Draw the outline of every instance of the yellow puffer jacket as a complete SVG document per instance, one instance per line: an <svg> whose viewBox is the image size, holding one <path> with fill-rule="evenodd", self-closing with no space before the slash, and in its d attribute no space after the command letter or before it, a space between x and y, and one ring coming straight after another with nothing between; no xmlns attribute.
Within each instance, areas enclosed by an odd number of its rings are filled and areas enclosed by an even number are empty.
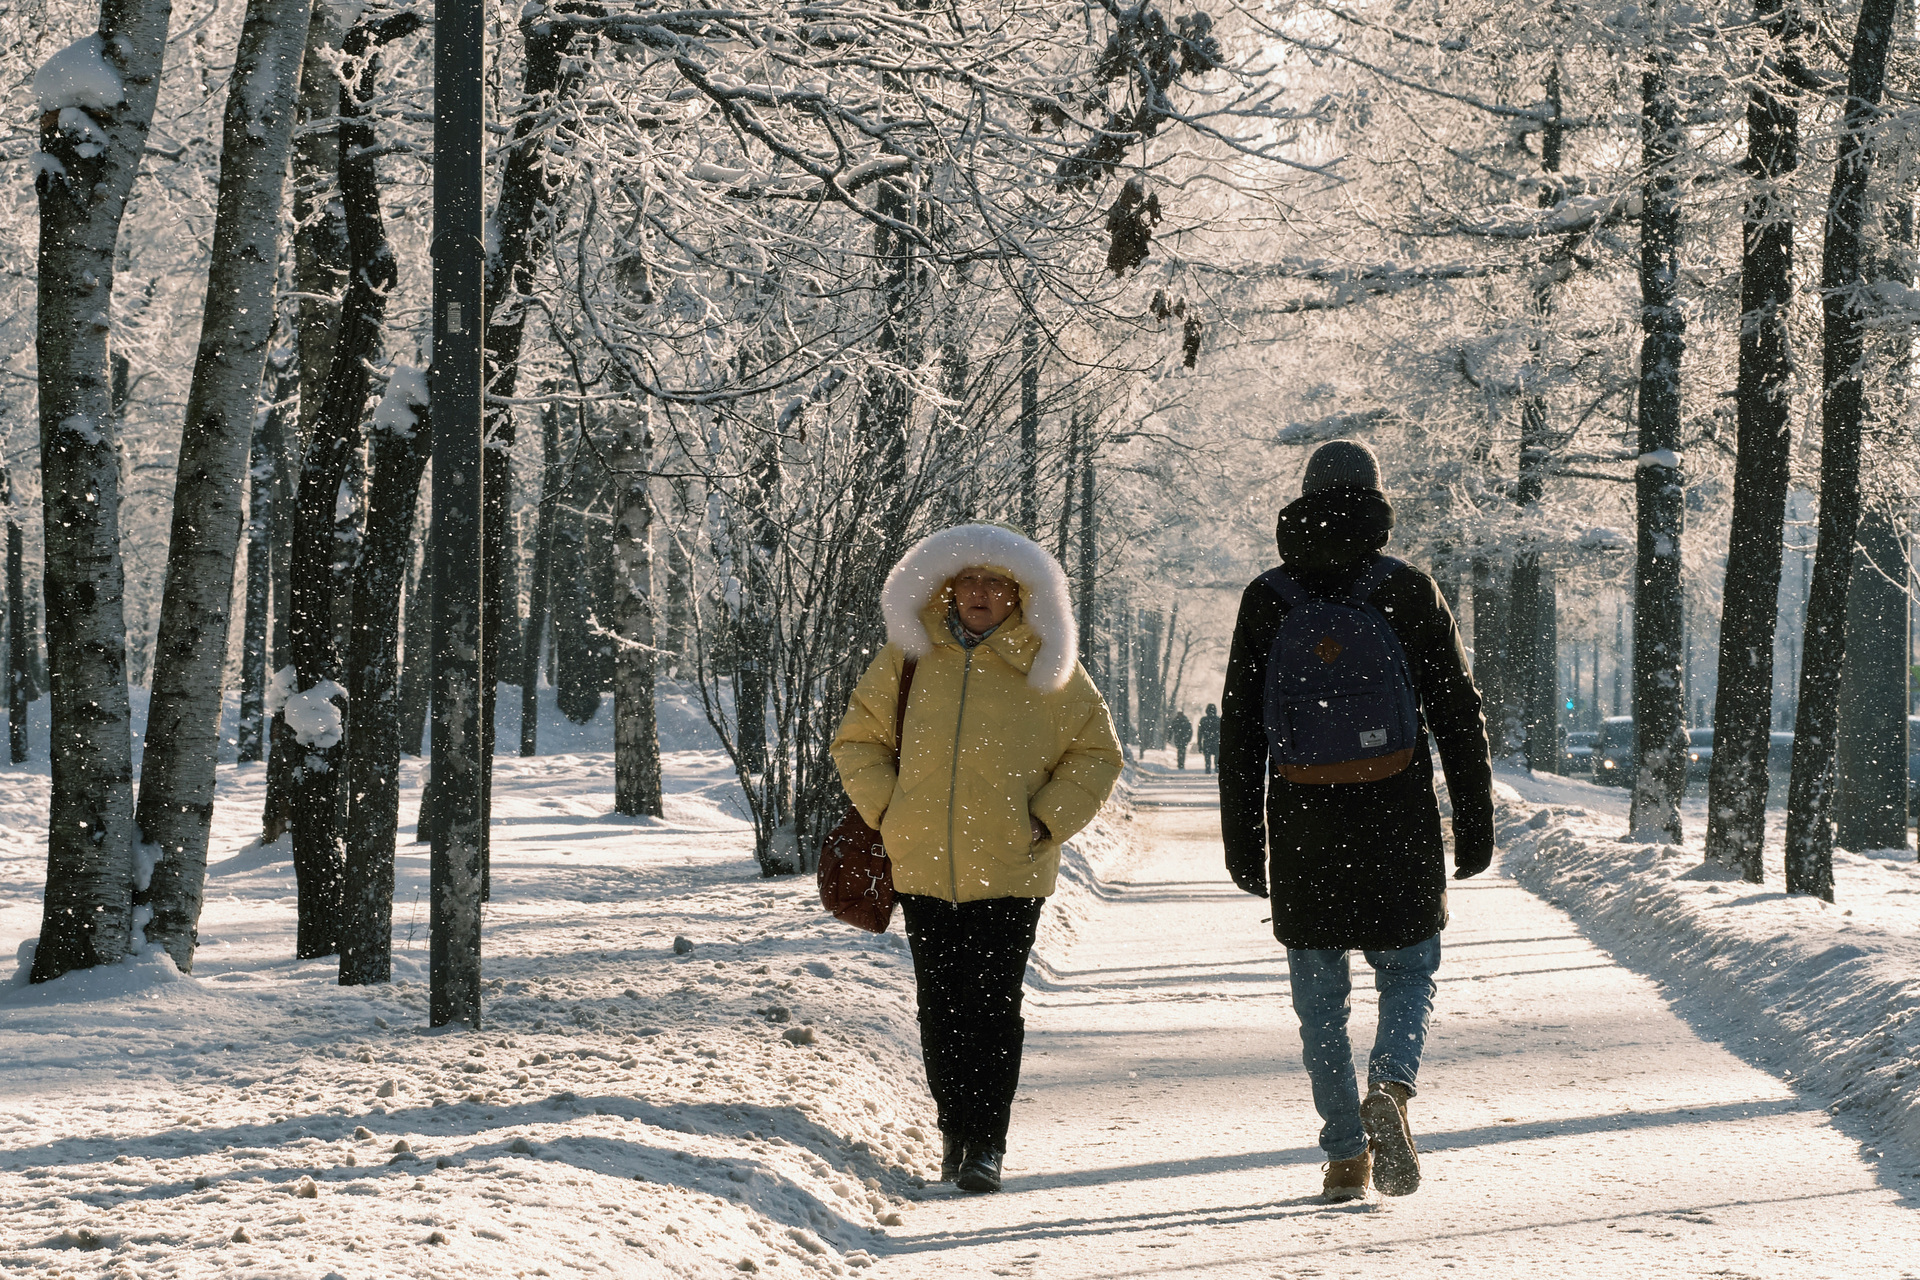
<svg viewBox="0 0 1920 1280"><path fill-rule="evenodd" d="M1062 687L1050 692L1035 689L1027 677L1043 644L1017 610L970 652L954 640L946 625L946 595L943 591L919 614L931 644L918 663L909 694L899 775L893 765L895 710L905 656L898 644L886 644L858 684L831 750L845 789L864 819L882 831L898 892L962 902L1001 897L1045 897L1055 889L1061 843L1085 827L1104 804L1121 772L1122 754L1106 706L1084 669L1075 662ZM1036 845L1031 839L1030 815L1044 823L1051 837Z"/></svg>

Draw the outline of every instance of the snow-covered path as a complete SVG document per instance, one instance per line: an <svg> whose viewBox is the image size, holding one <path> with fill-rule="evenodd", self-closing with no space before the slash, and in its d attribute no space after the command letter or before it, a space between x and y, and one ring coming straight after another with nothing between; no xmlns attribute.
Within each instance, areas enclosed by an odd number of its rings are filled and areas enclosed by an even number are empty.
<svg viewBox="0 0 1920 1280"><path fill-rule="evenodd" d="M1028 1052L1003 1195L971 1198L948 1193L909 1208L873 1274L890 1278L989 1274L1043 1278L1151 1276L1539 1276L1558 1266L1582 1277L1920 1277L1920 1181L1906 1156L1876 1154L1831 1125L1822 1105L1696 1033L1653 988L1586 940L1565 914L1495 874L1455 886L1433 1031L1414 1118L1427 1180L1416 1196L1334 1208L1320 1204L1317 1128L1284 987L1284 956L1262 922L1266 905L1237 893L1223 874L1210 778L1192 773L1155 778L1140 790L1141 849L1116 892L1098 905L1028 1003ZM1358 962L1355 1042L1371 1042L1372 991Z"/></svg>

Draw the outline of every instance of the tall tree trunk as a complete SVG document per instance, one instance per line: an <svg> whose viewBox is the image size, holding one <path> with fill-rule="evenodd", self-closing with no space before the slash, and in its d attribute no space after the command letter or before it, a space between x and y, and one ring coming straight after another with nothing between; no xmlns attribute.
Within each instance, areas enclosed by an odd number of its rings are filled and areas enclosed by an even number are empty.
<svg viewBox="0 0 1920 1280"><path fill-rule="evenodd" d="M1510 748L1513 736L1509 729L1507 711L1508 670L1507 651L1509 640L1507 583L1501 581L1500 566L1489 557L1477 557L1473 563L1473 653L1472 674L1490 711L1488 727L1491 752L1495 759L1502 758Z"/></svg>
<svg viewBox="0 0 1920 1280"><path fill-rule="evenodd" d="M1641 134L1643 170L1640 279L1643 338L1639 387L1639 457L1636 469L1637 545L1633 684L1636 766L1629 830L1636 839L1681 842L1680 801L1684 792L1687 748L1681 666L1682 632L1681 547L1684 507L1679 458L1681 419L1681 363L1685 348L1684 319L1678 300L1681 181L1675 167L1684 139L1680 108L1670 79L1672 59L1663 30L1656 30L1642 84Z"/></svg>
<svg viewBox="0 0 1920 1280"><path fill-rule="evenodd" d="M422 752L431 693L432 640L430 636L432 535L430 531L424 539L425 550L410 567L403 623L404 657L401 678L399 740L404 754L419 757Z"/></svg>
<svg viewBox="0 0 1920 1280"><path fill-rule="evenodd" d="M1786 74L1763 67L1749 92L1747 170L1753 185L1744 211L1739 356L1736 392L1737 449L1723 598L1714 717L1714 753L1709 779L1706 857L1756 883L1762 882L1778 602L1787 493L1790 479L1792 360L1788 327L1793 290L1793 209L1787 186L1799 163L1799 121ZM1756 21L1779 48L1782 68L1798 65L1799 16L1780 0L1756 0Z"/></svg>
<svg viewBox="0 0 1920 1280"><path fill-rule="evenodd" d="M270 402L256 416L250 454L247 525L247 573L241 661L241 689L235 753L240 762L260 762L265 758L268 726L263 708L269 665L269 631L273 612L271 554L272 508L278 481L275 471L282 452L279 438L292 427L289 410L297 393L297 367L293 347L285 344L268 355L268 369L272 375Z"/></svg>
<svg viewBox="0 0 1920 1280"><path fill-rule="evenodd" d="M1901 534L1892 512L1877 504L1861 517L1846 609L1847 650L1843 666L1837 726L1835 837L1841 847L1853 850L1904 848L1908 839L1907 672L1908 628L1907 566Z"/></svg>
<svg viewBox="0 0 1920 1280"><path fill-rule="evenodd" d="M621 814L659 817L663 815L662 773L655 715L655 675L651 474L652 446L650 413L644 403L636 413L621 412L612 449L614 477L613 539L616 562L616 593L612 623L618 637L615 688L615 810Z"/></svg>
<svg viewBox="0 0 1920 1280"><path fill-rule="evenodd" d="M147 940L165 947L183 972L192 971L213 812L216 762L236 562L244 510L246 473L267 349L272 339L285 177L312 0L249 0L224 111L221 167L201 336L189 389L178 461L167 566L151 680L152 690L136 818L144 842L156 846L150 883L135 899L151 908Z"/></svg>
<svg viewBox="0 0 1920 1280"><path fill-rule="evenodd" d="M1100 618L1097 606L1098 526L1095 502L1095 485L1096 471L1090 423L1082 444L1079 461L1080 511L1078 565L1080 661L1104 693L1108 693L1101 664L1095 660L1099 650L1096 639Z"/></svg>
<svg viewBox="0 0 1920 1280"><path fill-rule="evenodd" d="M353 563L341 531L343 508L351 501L351 483L369 385L368 365L380 352L385 302L398 274L385 237L373 156L374 136L363 106L372 93L379 45L419 28L421 17L410 11L350 30L341 47L357 74L340 96L340 186L352 267L341 312L340 343L329 366L299 486L291 594L291 618L298 693L307 708L307 727L293 726L303 754L296 772L292 817L294 866L299 896L297 955L303 959L334 953L340 946L343 916L348 777L341 660L335 616L341 596L351 599Z"/></svg>
<svg viewBox="0 0 1920 1280"><path fill-rule="evenodd" d="M1161 632L1162 615L1157 608L1139 611L1136 687L1139 691L1139 718L1140 744L1142 749L1161 749L1165 744L1163 730L1161 688L1159 684L1162 639Z"/></svg>
<svg viewBox="0 0 1920 1280"><path fill-rule="evenodd" d="M694 532L690 529L692 512L686 480L673 481L672 522L666 542L668 582L667 589L667 625L662 647L673 656L675 664L685 659L690 650L693 621L694 559L688 548Z"/></svg>
<svg viewBox="0 0 1920 1280"><path fill-rule="evenodd" d="M773 762L769 755L765 713L769 691L773 624L772 620L773 562L779 551L781 532L777 515L781 500L782 471L779 438L771 433L761 440L756 454L738 489L740 495L738 524L733 537L740 589L735 655L736 735L745 772L762 779Z"/></svg>
<svg viewBox="0 0 1920 1280"><path fill-rule="evenodd" d="M1072 536L1075 493L1078 480L1078 462L1083 428L1081 416L1076 412L1069 421L1061 511L1056 537L1056 558L1063 567L1068 563L1068 551Z"/></svg>
<svg viewBox="0 0 1920 1280"><path fill-rule="evenodd" d="M575 447L573 464L554 512L552 574L550 585L555 671L552 676L559 710L572 722L586 725L597 713L601 699L596 660L587 630L591 613L583 509L589 494L585 473L596 464L589 449Z"/></svg>
<svg viewBox="0 0 1920 1280"><path fill-rule="evenodd" d="M1039 326L1036 318L1029 313L1022 319L1020 382L1021 401L1019 419L1020 445L1020 506L1022 530L1029 538L1038 538L1039 402L1041 363Z"/></svg>
<svg viewBox="0 0 1920 1280"><path fill-rule="evenodd" d="M521 719L519 755L533 758L537 753L539 675L547 623L555 515L562 484L559 426L559 407L551 402L542 408L543 471L537 519L528 616L520 653Z"/></svg>
<svg viewBox="0 0 1920 1280"><path fill-rule="evenodd" d="M40 228L36 281L38 380L45 553L44 570L52 729L48 859L43 922L30 976L36 982L123 958L132 943L134 875L130 715L118 518L120 494L119 427L111 400L110 308L115 278L115 245L155 108L170 15L168 0L102 0L99 29L55 56L73 63L81 83L118 81L120 95L86 92L40 99L40 159L34 164Z"/></svg>
<svg viewBox="0 0 1920 1280"><path fill-rule="evenodd" d="M9 476L6 498L7 507L5 565L7 597L7 664L5 673L9 719L9 756L12 763L24 763L29 757L28 721L30 698L31 663L28 657L35 645L24 594L23 537L19 522L13 518L12 494Z"/></svg>
<svg viewBox="0 0 1920 1280"><path fill-rule="evenodd" d="M1522 728L1527 765L1532 771L1555 772L1558 766L1558 678L1556 581L1552 568L1542 563L1539 552L1528 548L1516 557L1512 575L1509 643L1507 647L1508 703ZM1554 443L1549 428L1549 407L1545 395L1535 392L1522 405L1516 500L1524 516L1535 512L1543 495ZM1550 113L1541 138L1541 170L1550 177L1542 185L1539 203L1550 208L1565 195L1552 177L1562 170L1565 136L1560 68L1557 61L1548 70L1546 85ZM1555 284L1569 274L1575 245L1564 241L1534 284L1534 308L1544 329L1553 312ZM1542 341L1532 343L1533 360L1542 360Z"/></svg>
<svg viewBox="0 0 1920 1280"><path fill-rule="evenodd" d="M295 663L291 626L292 570L297 524L297 489L324 395L325 381L341 333L341 294L350 264L347 233L335 187L340 167L338 129L320 127L297 133L293 146L292 201L295 227L293 281L298 302L295 335L301 395L295 429L282 434L273 498L274 527L271 534L273 620L272 665L277 672ZM336 117L342 95L335 64L353 9L329 4L314 4L311 11L296 114L300 124L315 124ZM297 769L306 753L286 725L283 714L276 712L269 733L269 755L261 843L275 842L289 829Z"/></svg>
<svg viewBox="0 0 1920 1280"><path fill-rule="evenodd" d="M1846 605L1861 507L1859 472L1864 403L1865 228L1870 215L1867 194L1873 163L1871 132L1876 128L1897 0L1863 0L1850 59L1848 95L1825 227L1822 273L1823 313L1822 442L1818 535L1808 596L1788 804L1785 859L1787 890L1833 900L1832 843L1833 780L1841 669L1846 656Z"/></svg>
<svg viewBox="0 0 1920 1280"><path fill-rule="evenodd" d="M401 745L398 656L403 591L411 569L420 482L431 453L432 428L423 370L398 368L373 422L366 536L351 594L355 617L350 647L347 750L350 798L347 831L339 977L342 986L389 981Z"/></svg>

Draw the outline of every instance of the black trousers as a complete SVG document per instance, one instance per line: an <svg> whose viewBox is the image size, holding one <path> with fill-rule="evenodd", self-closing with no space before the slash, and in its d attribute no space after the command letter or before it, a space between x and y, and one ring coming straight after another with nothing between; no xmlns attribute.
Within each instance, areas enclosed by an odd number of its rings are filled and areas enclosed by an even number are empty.
<svg viewBox="0 0 1920 1280"><path fill-rule="evenodd" d="M1012 1105L1018 1086L1024 1031L1021 1009L1025 966L1035 938L1044 898L1000 898L957 904L928 896L900 895L914 963L923 1058L942 1133L960 1140L971 1150L1005 1150Z"/></svg>

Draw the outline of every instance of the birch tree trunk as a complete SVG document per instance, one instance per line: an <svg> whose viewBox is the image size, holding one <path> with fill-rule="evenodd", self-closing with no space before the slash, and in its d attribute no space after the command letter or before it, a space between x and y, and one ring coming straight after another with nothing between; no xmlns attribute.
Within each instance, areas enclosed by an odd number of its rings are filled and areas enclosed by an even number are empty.
<svg viewBox="0 0 1920 1280"><path fill-rule="evenodd" d="M55 56L72 61L91 94L55 84L39 99L41 157L34 162L40 226L36 281L38 383L44 526L44 574L52 725L48 861L42 928L30 975L35 983L124 957L132 942L134 873L130 719L119 524L120 474L109 343L116 242L155 108L171 10L168 0L102 0L99 29Z"/></svg>
<svg viewBox="0 0 1920 1280"><path fill-rule="evenodd" d="M431 596L432 532L424 536L425 551L416 564L411 560L404 616L404 657L401 680L399 741L404 755L421 756L429 710L432 678L431 667L432 640L430 634Z"/></svg>
<svg viewBox="0 0 1920 1280"><path fill-rule="evenodd" d="M307 700L309 726L296 736L301 755L294 779L293 856L299 899L297 955L306 959L339 950L343 918L348 773L341 699L345 694L335 616L340 596L352 594L351 560L341 554L341 509L351 503L351 478L369 386L368 365L380 351L385 301L398 276L384 232L372 149L376 138L363 110L372 89L378 45L418 28L422 19L410 11L349 31L341 47L357 71L354 84L339 94L340 190L352 265L342 306L339 345L329 365L300 482L291 588L291 614L298 697Z"/></svg>
<svg viewBox="0 0 1920 1280"><path fill-rule="evenodd" d="M1081 451L1079 467L1080 509L1078 564L1080 660L1104 695L1110 697L1105 685L1103 665L1095 660L1101 651L1094 639L1100 619L1097 603L1098 520L1094 502L1096 473L1094 444L1089 423Z"/></svg>
<svg viewBox="0 0 1920 1280"><path fill-rule="evenodd" d="M1744 214L1738 375L1735 389L1737 440L1714 714L1714 754L1709 777L1706 858L1762 883L1776 632L1786 500L1790 477L1792 360L1788 327L1793 288L1793 210L1787 186L1799 163L1799 123L1787 76L1763 66L1748 95L1746 169L1753 185ZM1779 47L1782 67L1796 65L1800 19L1779 0L1756 0L1755 20Z"/></svg>
<svg viewBox="0 0 1920 1280"><path fill-rule="evenodd" d="M1680 802L1684 791L1687 747L1681 667L1682 636L1681 545L1684 510L1679 458L1681 419L1681 362L1685 351L1684 318L1679 306L1680 180L1674 166L1685 140L1680 109L1671 81L1671 55L1662 45L1664 31L1656 30L1642 82L1641 140L1644 172L1640 267L1642 342L1639 393L1639 457L1636 469L1637 542L1633 688L1637 766L1628 831L1636 838L1681 842Z"/></svg>
<svg viewBox="0 0 1920 1280"><path fill-rule="evenodd" d="M617 635L615 697L615 811L626 815L660 817L663 813L662 779L654 700L656 663L653 591L653 505L650 491L652 442L650 414L644 405L636 415L621 414L612 450L614 477L613 540L616 563L616 591L613 622Z"/></svg>
<svg viewBox="0 0 1920 1280"><path fill-rule="evenodd" d="M151 882L136 900L152 907L146 939L165 947L184 973L193 967L214 801L215 770L235 568L244 510L245 478L267 348L272 338L281 215L298 84L312 0L249 0L224 111L221 168L201 336L190 386L178 459L167 567L151 681L151 698L136 819L143 840L156 847Z"/></svg>
<svg viewBox="0 0 1920 1280"><path fill-rule="evenodd" d="M28 618L24 591L23 536L19 523L13 517L10 479L7 494L8 518L6 524L7 654L5 674L9 715L9 754L12 764L24 763L29 757L28 725L31 664L27 655L31 653L35 642Z"/></svg>
<svg viewBox="0 0 1920 1280"><path fill-rule="evenodd" d="M1501 582L1500 567L1489 558L1481 557L1473 561L1473 652L1472 673L1489 709L1488 725L1491 753L1496 760L1505 755L1511 746L1508 722L1506 694L1508 681L1507 658L1509 635L1506 583Z"/></svg>
<svg viewBox="0 0 1920 1280"><path fill-rule="evenodd" d="M521 648L521 727L519 753L523 758L537 755L538 727L538 691L541 661L547 624L555 512L560 496L561 474L559 432L559 406L551 402L542 408L543 467L529 595L529 611Z"/></svg>
<svg viewBox="0 0 1920 1280"><path fill-rule="evenodd" d="M348 245L343 213L334 188L340 168L338 129L320 128L301 133L293 143L292 200L295 225L293 279L298 299L295 338L301 394L295 430L282 434L274 496L271 556L274 609L273 665L277 670L294 663L291 617L293 544L296 536L298 486L324 393L325 380L339 338L341 311L340 295L348 268ZM296 117L303 124L330 120L338 114L342 93L335 65L351 9L321 2L311 9ZM261 840L271 844L288 830L296 768L305 753L286 727L283 715L276 713L269 735L269 761Z"/></svg>
<svg viewBox="0 0 1920 1280"><path fill-rule="evenodd" d="M1850 57L1848 94L1825 229L1822 270L1823 315L1822 440L1818 535L1808 595L1788 805L1785 858L1787 890L1833 900L1832 821L1835 745L1842 666L1846 655L1846 603L1861 509L1859 470L1864 407L1865 230L1869 215L1867 188L1873 165L1872 135L1885 86L1885 72L1898 0L1863 0Z"/></svg>
<svg viewBox="0 0 1920 1280"><path fill-rule="evenodd" d="M431 454L431 421L424 377L403 370L396 375L374 420L366 535L351 594L355 613L350 645L347 750L349 800L339 974L341 986L389 982L402 726L398 668L402 597L411 571L420 481ZM409 637L409 647L425 640L417 631Z"/></svg>
<svg viewBox="0 0 1920 1280"><path fill-rule="evenodd" d="M274 499L280 481L276 473L281 451L280 439L290 428L290 408L297 393L296 368L292 346L283 346L268 355L268 368L272 375L271 401L257 417L251 451L247 527L247 571L241 666L241 687L236 753L240 762L260 762L265 758L268 726L264 713L265 686L269 667L269 634L273 610L271 544Z"/></svg>

